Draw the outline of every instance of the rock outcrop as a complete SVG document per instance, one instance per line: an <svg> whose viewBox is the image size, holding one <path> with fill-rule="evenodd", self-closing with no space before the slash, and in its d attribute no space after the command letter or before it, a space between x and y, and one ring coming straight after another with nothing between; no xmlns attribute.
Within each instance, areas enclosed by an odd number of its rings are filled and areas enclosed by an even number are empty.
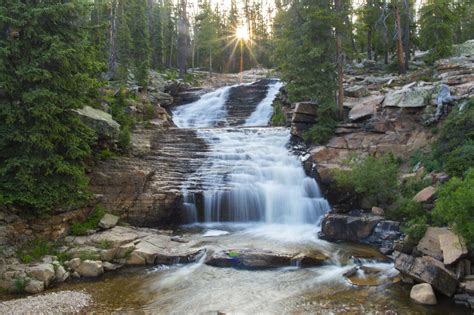
<svg viewBox="0 0 474 315"><path fill-rule="evenodd" d="M96 131L99 136L108 139L115 139L118 137L120 130L120 125L113 119L111 115L103 111L93 108L89 106L86 106L81 109L73 110L73 112L77 114L83 123L88 126L92 129Z"/></svg>

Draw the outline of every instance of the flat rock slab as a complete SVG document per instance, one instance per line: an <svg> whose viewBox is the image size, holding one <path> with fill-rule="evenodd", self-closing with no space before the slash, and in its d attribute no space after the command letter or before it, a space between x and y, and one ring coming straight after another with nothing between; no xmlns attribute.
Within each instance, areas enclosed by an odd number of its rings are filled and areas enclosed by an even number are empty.
<svg viewBox="0 0 474 315"><path fill-rule="evenodd" d="M436 193L436 188L432 186L430 186L425 188L419 192L414 196L413 200L419 203L431 202L433 200Z"/></svg>
<svg viewBox="0 0 474 315"><path fill-rule="evenodd" d="M118 226L106 231L92 235L88 238L88 243L99 244L105 241L111 243L113 247L129 243L139 238L140 234L135 230L131 228L127 227L119 226Z"/></svg>
<svg viewBox="0 0 474 315"><path fill-rule="evenodd" d="M253 269L269 269L300 265L303 266L316 266L325 263L329 258L321 253L309 255L284 253L277 253L272 251L255 249L238 249L234 250L224 250L213 253L207 260L205 264L217 267L227 267Z"/></svg>

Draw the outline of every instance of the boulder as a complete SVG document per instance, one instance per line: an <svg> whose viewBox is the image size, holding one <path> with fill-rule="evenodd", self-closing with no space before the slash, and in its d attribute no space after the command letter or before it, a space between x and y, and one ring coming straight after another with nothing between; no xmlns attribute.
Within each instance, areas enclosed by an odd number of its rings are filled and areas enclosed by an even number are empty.
<svg viewBox="0 0 474 315"><path fill-rule="evenodd" d="M316 116L310 115L294 112L292 118L292 122L295 123L309 123L314 124L316 121Z"/></svg>
<svg viewBox="0 0 474 315"><path fill-rule="evenodd" d="M276 253L271 251L252 249L239 249L237 250L226 250L217 252L211 255L211 256L206 262L207 265L218 267L233 267L238 268L259 269L278 268L292 265L292 260L294 255L282 253Z"/></svg>
<svg viewBox="0 0 474 315"><path fill-rule="evenodd" d="M108 213L106 213L102 218L99 223L98 225L103 229L110 229L116 226L119 220L119 217Z"/></svg>
<svg viewBox="0 0 474 315"><path fill-rule="evenodd" d="M436 305L437 301L436 296L431 285L427 283L421 283L423 284L418 284L413 286L410 293L410 298L416 302L420 304L429 305Z"/></svg>
<svg viewBox="0 0 474 315"><path fill-rule="evenodd" d="M353 216L338 214L329 214L322 220L322 229L320 235L321 238L331 241L349 241L358 242L370 236L375 227L382 219L381 217L373 216Z"/></svg>
<svg viewBox="0 0 474 315"><path fill-rule="evenodd" d="M395 260L395 268L399 270L402 273L415 279L416 281L429 283L437 290L447 296L452 296L455 292L458 285L458 282L454 274L445 268L444 264L437 260L429 256L416 257L398 252L394 252L393 257Z"/></svg>
<svg viewBox="0 0 474 315"><path fill-rule="evenodd" d="M412 87L404 88L390 92L386 96L382 106L387 107L413 108L421 107L425 107L427 105L427 101L432 94L434 90L434 86L427 86L425 87Z"/></svg>
<svg viewBox="0 0 474 315"><path fill-rule="evenodd" d="M133 228L120 226L116 226L113 228L100 233L95 234L89 237L87 241L92 243L99 244L104 241L110 242L112 245L112 247L116 247L125 244L129 243L137 239L139 235Z"/></svg>
<svg viewBox="0 0 474 315"><path fill-rule="evenodd" d="M303 254L303 253L297 255L292 258L292 265L294 265L302 267L310 267L319 266L323 264L330 259L329 258L329 257L324 254L320 252L313 252L311 253L307 253Z"/></svg>
<svg viewBox="0 0 474 315"><path fill-rule="evenodd" d="M28 281L25 287L25 292L31 294L36 294L44 291L45 289L45 287L44 282L38 280L32 279Z"/></svg>
<svg viewBox="0 0 474 315"><path fill-rule="evenodd" d="M97 277L104 273L104 269L101 261L84 260L81 264L80 264L76 271L78 272L81 277Z"/></svg>
<svg viewBox="0 0 474 315"><path fill-rule="evenodd" d="M54 267L52 264L44 263L29 268L28 270L28 274L33 278L40 281L44 282L45 286L47 287L52 280L53 280L55 276L55 272Z"/></svg>
<svg viewBox="0 0 474 315"><path fill-rule="evenodd" d="M461 287L469 294L474 294L474 280L468 280L462 283L461 282Z"/></svg>
<svg viewBox="0 0 474 315"><path fill-rule="evenodd" d="M55 269L55 281L58 282L64 282L69 276L69 274L62 265L57 265Z"/></svg>
<svg viewBox="0 0 474 315"><path fill-rule="evenodd" d="M81 259L79 258L74 258L69 261L68 265L71 270L76 270L79 266L81 263Z"/></svg>
<svg viewBox="0 0 474 315"><path fill-rule="evenodd" d="M92 129L95 130L98 135L105 138L112 139L117 138L120 132L120 125L113 119L111 115L103 111L93 108L89 106L86 106L81 109L72 110L77 114L83 123Z"/></svg>
<svg viewBox="0 0 474 315"><path fill-rule="evenodd" d="M131 256L127 258L126 263L128 265L146 265L146 263L147 263L145 258L139 254L135 252L133 252L129 255Z"/></svg>
<svg viewBox="0 0 474 315"><path fill-rule="evenodd" d="M377 216L384 216L385 212L384 214L384 209L383 209L379 207L372 207L371 211L372 213L373 214Z"/></svg>
<svg viewBox="0 0 474 315"><path fill-rule="evenodd" d="M118 269L122 267L124 265L117 264L113 264L109 262L103 262L103 265L104 271L113 271Z"/></svg>
<svg viewBox="0 0 474 315"><path fill-rule="evenodd" d="M425 233L423 237L419 242L417 246L417 250L423 254L430 256L440 261L444 260L443 259L443 255L440 244L440 235L446 234L451 232L447 228L433 227L429 227Z"/></svg>
<svg viewBox="0 0 474 315"><path fill-rule="evenodd" d="M314 102L298 102L300 103L296 103L295 106L294 113L308 115L313 116L317 116L318 110L318 104Z"/></svg>
<svg viewBox="0 0 474 315"><path fill-rule="evenodd" d="M459 236L455 234L451 231L447 231L447 232L439 235L439 240L440 246L443 256L443 261L445 265L450 265L456 262L461 258L468 254L468 251L463 240Z"/></svg>
<svg viewBox="0 0 474 315"><path fill-rule="evenodd" d="M414 196L413 200L419 203L424 203L433 201L434 197L436 193L436 188L432 186L428 186L419 192Z"/></svg>
<svg viewBox="0 0 474 315"><path fill-rule="evenodd" d="M345 96L358 98L367 96L370 94L366 86L360 85L354 85L345 89L344 92Z"/></svg>

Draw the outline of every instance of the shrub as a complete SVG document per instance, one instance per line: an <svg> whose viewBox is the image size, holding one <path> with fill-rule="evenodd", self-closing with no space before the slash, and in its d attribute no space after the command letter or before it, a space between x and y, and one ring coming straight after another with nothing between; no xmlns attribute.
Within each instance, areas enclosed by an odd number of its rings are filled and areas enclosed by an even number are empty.
<svg viewBox="0 0 474 315"><path fill-rule="evenodd" d="M400 230L408 236L409 243L410 242L414 244L417 244L425 234L428 227L427 218L426 216L420 216L410 220L407 222L403 223Z"/></svg>
<svg viewBox="0 0 474 315"><path fill-rule="evenodd" d="M133 118L125 112L127 96L123 87L121 87L118 94L116 98L112 104L111 109L113 118L120 124L120 132L118 140L118 144L119 148L125 151L129 149L131 137L131 129L133 128L134 122Z"/></svg>
<svg viewBox="0 0 474 315"><path fill-rule="evenodd" d="M274 105L274 111L272 117L272 125L275 126L284 126L286 123L286 118L282 110L282 106L280 102L276 102Z"/></svg>
<svg viewBox="0 0 474 315"><path fill-rule="evenodd" d="M317 144L323 145L327 143L331 138L334 134L337 124L336 116L335 107L330 104L328 105L322 105L318 107L318 121L310 130L306 131L303 135L304 140L310 142Z"/></svg>
<svg viewBox="0 0 474 315"><path fill-rule="evenodd" d="M29 282L29 280L25 278L16 278L14 281L15 292L17 293L21 293L25 292L25 289Z"/></svg>
<svg viewBox="0 0 474 315"><path fill-rule="evenodd" d="M91 212L85 222L81 223L76 223L72 224L71 229L71 234L74 235L85 235L88 230L91 230L96 229L99 222L104 215L105 214L105 210L102 206L98 205Z"/></svg>
<svg viewBox="0 0 474 315"><path fill-rule="evenodd" d="M451 176L462 177L467 170L471 167L474 167L474 141L471 141L466 144L462 146L457 148L447 155L445 165L445 171Z"/></svg>
<svg viewBox="0 0 474 315"><path fill-rule="evenodd" d="M362 160L353 160L348 163L352 171L336 171L335 178L337 185L342 188L351 190L360 195L373 205L385 207L395 200L398 193L398 179L399 165L395 158L391 155L386 155L380 158L368 157Z"/></svg>
<svg viewBox="0 0 474 315"><path fill-rule="evenodd" d="M470 168L467 172L465 178L461 179L456 177L452 178L449 182L442 186L438 193L438 199L436 200L435 207L433 214L436 223L441 224L447 224L453 227L455 231L463 237L471 248L474 247L474 168Z"/></svg>
<svg viewBox="0 0 474 315"><path fill-rule="evenodd" d="M55 247L46 241L41 239L37 239L24 245L17 251L17 255L20 260L24 263L30 263L46 255L51 255L55 253Z"/></svg>

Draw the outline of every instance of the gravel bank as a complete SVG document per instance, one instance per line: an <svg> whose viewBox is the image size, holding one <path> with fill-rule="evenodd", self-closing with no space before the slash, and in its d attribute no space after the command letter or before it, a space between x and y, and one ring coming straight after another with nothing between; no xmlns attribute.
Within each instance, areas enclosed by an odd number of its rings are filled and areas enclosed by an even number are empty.
<svg viewBox="0 0 474 315"><path fill-rule="evenodd" d="M60 292L54 292L41 295L32 296L25 298L8 301L0 303L0 314L54 314L75 313L80 311L92 302L92 297L88 294L82 292L68 291L64 291Z"/></svg>

